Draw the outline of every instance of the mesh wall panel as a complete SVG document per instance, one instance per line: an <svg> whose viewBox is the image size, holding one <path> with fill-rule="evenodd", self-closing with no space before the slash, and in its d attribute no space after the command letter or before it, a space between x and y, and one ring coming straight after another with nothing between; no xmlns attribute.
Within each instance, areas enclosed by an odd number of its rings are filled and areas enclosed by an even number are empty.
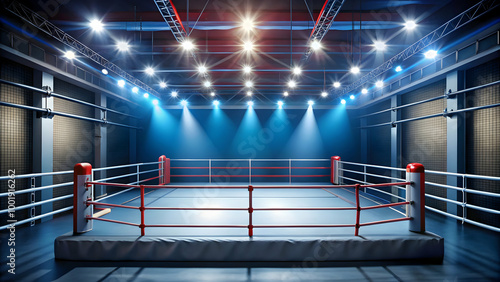
<svg viewBox="0 0 500 282"><path fill-rule="evenodd" d="M484 109L467 113L466 126L466 173L475 174L491 176L500 176L500 107L494 107L496 108ZM471 69L466 72L466 87L469 88L500 80L500 60L497 59L479 66ZM468 92L466 96L466 103L467 107L473 107L500 103L500 85L490 87L474 91ZM500 227L500 216L485 212L476 210L469 208L467 211L467 218L498 227ZM467 198L467 203L475 205L500 210L500 198L487 197L468 193ZM469 179L467 185L468 188L497 193L500 193L500 182L496 181L477 180Z"/></svg>
<svg viewBox="0 0 500 282"><path fill-rule="evenodd" d="M13 108L12 107L0 106L0 175L4 176L8 174L8 169L13 169L17 175L31 173L33 169L32 133L33 131L33 113L28 110ZM0 78L6 80L33 86L33 71L29 68L5 59L0 59ZM31 91L8 85L0 84L0 101L12 103L32 106L33 102ZM16 206L30 203L30 193L15 195ZM22 190L30 187L30 179L15 179L15 190ZM18 221L29 217L29 213L30 209L18 210L15 214ZM0 192L8 192L8 181L0 181ZM2 197L0 205L3 209L8 207L6 197ZM6 214L2 214L0 216L3 226L6 221Z"/></svg>
<svg viewBox="0 0 500 282"><path fill-rule="evenodd" d="M422 163L426 169L433 170L446 171L447 139L447 134L446 119L441 117L427 119L400 124L402 133L402 164L415 163ZM403 95L401 100L403 105L442 95L445 91L446 81L442 80ZM401 118L405 119L424 116L443 112L446 107L445 100L443 99L401 109ZM442 188L433 187L426 185L426 193L446 198L446 189ZM446 204L437 200L426 198L426 205L443 210L446 208ZM446 177L426 174L426 180L428 181L446 184Z"/></svg>
<svg viewBox="0 0 500 282"><path fill-rule="evenodd" d="M53 167L54 171L72 170L76 163L87 162L94 165L94 154L95 148L94 144L95 126L93 122L58 116L54 117L54 146ZM61 80L54 78L54 92L70 97L93 103L95 99L94 93ZM95 111L93 107L79 104L70 101L54 98L54 110L87 117L94 117ZM53 196L56 197L73 193L72 187L62 187L54 189ZM54 202L53 206L54 210L72 205L72 198L61 201ZM54 184L72 181L72 175L65 175L63 176L54 176Z"/></svg>

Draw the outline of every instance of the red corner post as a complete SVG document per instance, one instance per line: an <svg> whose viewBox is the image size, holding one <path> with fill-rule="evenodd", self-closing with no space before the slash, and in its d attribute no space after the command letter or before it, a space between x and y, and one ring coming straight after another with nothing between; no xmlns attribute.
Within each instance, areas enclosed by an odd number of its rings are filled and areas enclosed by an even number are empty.
<svg viewBox="0 0 500 282"><path fill-rule="evenodd" d="M253 237L253 223L252 219L253 209L253 191L254 189L252 185L250 185L248 186L249 196L249 209L248 207L249 218L248 233L249 237Z"/></svg>
<svg viewBox="0 0 500 282"><path fill-rule="evenodd" d="M74 170L73 209L73 233L76 234L87 232L92 230L93 225L93 221L86 218L88 217L92 217L93 213L93 205L87 205L87 201L93 199L92 190L92 185L86 183L92 181L92 166L88 163L79 163L74 166Z"/></svg>
<svg viewBox="0 0 500 282"><path fill-rule="evenodd" d="M162 185L169 184L170 182L170 160L168 157L167 159L165 155L161 155L163 156L160 156L158 161L162 163L159 163L159 170L160 168L159 174L160 178L159 179L159 184Z"/></svg>
<svg viewBox="0 0 500 282"><path fill-rule="evenodd" d="M331 183L336 185L340 184L339 180L341 179L339 177L340 173L340 162L341 158L338 156L332 156L331 159Z"/></svg>
<svg viewBox="0 0 500 282"><path fill-rule="evenodd" d="M425 232L425 170L423 165L418 163L412 163L407 165L406 172L406 178L407 182L411 182L411 184L406 186L406 190L407 200L410 204L407 211L407 216L411 217L409 226L409 230L415 232Z"/></svg>
<svg viewBox="0 0 500 282"><path fill-rule="evenodd" d="M355 232L355 236L357 236L359 235L360 221L360 212L361 210L359 196L359 192L360 184L355 184L355 189L356 207L356 215Z"/></svg>

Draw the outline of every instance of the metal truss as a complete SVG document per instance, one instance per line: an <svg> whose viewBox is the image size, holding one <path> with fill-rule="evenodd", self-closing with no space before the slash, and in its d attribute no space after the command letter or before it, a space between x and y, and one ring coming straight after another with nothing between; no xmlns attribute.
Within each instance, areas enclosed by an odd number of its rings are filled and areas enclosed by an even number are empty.
<svg viewBox="0 0 500 282"><path fill-rule="evenodd" d="M114 73L130 83L141 88L152 95L160 97L159 93L148 85L126 72L116 65L97 53L56 26L43 17L36 13L17 1L13 1L6 9L19 17L28 23L32 25L66 45L74 49L79 53L108 70Z"/></svg>
<svg viewBox="0 0 500 282"><path fill-rule="evenodd" d="M311 45L312 42L316 41L320 42L326 34L330 29L333 22L344 2L344 0L326 0L309 38L307 44L308 47L305 53L301 59L301 64L305 63L313 52Z"/></svg>
<svg viewBox="0 0 500 282"><path fill-rule="evenodd" d="M342 96L360 87L366 83L374 82L376 78L387 71L392 69L395 65L404 61L416 54L420 53L424 49L435 42L460 28L465 25L481 16L498 5L498 0L483 0L450 20L422 38L407 48L367 74L355 82L343 88L342 90L335 92L336 96Z"/></svg>

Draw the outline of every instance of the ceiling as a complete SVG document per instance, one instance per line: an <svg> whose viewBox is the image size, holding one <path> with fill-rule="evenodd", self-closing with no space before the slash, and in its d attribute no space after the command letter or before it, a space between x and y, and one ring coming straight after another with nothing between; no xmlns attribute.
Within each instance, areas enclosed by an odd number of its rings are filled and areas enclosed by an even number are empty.
<svg viewBox="0 0 500 282"><path fill-rule="evenodd" d="M50 21L92 49L163 94L161 103L178 103L179 99L187 99L190 104L206 104L215 98L226 104L244 103L250 99L260 103L274 103L281 99L290 104L301 104L311 99L321 104L336 103L332 88L333 82L340 82L343 87L358 79L431 31L479 1L422 0L406 1L346 0L330 29L321 41L322 49L314 52L307 62L301 64L301 59L307 48L308 39L325 1L321 0L282 0L262 1L240 0L192 0L188 1L172 0L189 37L195 44L196 61L207 66L212 88L208 89L202 85L206 79L197 72L197 64L190 53L182 49L165 22L153 0L110 0L102 1L60 0L63 4L53 10ZM93 31L88 24L91 19L100 19L104 25L104 30L100 32ZM252 31L246 31L241 27L242 19L253 18L255 27ZM127 41L130 46L129 52L119 52L116 46L118 41ZM36 1L20 1L35 11L42 10ZM413 19L417 24L417 28L411 31L405 29L404 22ZM243 51L243 43L249 40L254 43L254 52ZM375 41L385 42L386 49L378 52L373 45ZM292 75L291 68L299 65L303 72L299 75ZM352 66L359 66L362 73L355 75L349 72ZM293 78L297 83L297 87L291 90L286 84ZM246 65L251 66L252 74L244 74L241 68ZM154 76L144 73L147 66L155 69ZM172 91L177 91L180 95L174 99L169 96ZM244 87L247 80L253 81L253 88ZM321 97L321 91L331 91L328 97ZM162 80L169 86L163 89L159 87ZM283 98L284 91L288 91L290 95ZM247 96L247 91L252 91L252 97ZM215 97L209 96L212 91L216 93Z"/></svg>

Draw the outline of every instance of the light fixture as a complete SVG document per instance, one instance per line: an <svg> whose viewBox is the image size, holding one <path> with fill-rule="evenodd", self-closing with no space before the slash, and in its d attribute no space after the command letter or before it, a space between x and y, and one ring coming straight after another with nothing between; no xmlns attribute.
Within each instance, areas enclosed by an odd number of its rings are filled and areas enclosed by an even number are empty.
<svg viewBox="0 0 500 282"><path fill-rule="evenodd" d="M157 106L159 103L160 102L156 99L155 99L152 101L153 105Z"/></svg>
<svg viewBox="0 0 500 282"><path fill-rule="evenodd" d="M282 101L278 101L277 103L280 109L283 107L283 102Z"/></svg>
<svg viewBox="0 0 500 282"><path fill-rule="evenodd" d="M116 43L116 47L117 47L119 51L128 51L130 46L129 46L128 42L122 41L120 41Z"/></svg>
<svg viewBox="0 0 500 282"><path fill-rule="evenodd" d="M138 93L139 90L138 87L133 87L132 90L133 93Z"/></svg>
<svg viewBox="0 0 500 282"><path fill-rule="evenodd" d="M430 59L434 59L437 55L438 52L435 50L430 50L424 53L425 57L426 58Z"/></svg>
<svg viewBox="0 0 500 282"><path fill-rule="evenodd" d="M74 52L72 51L66 51L64 57L66 57L66 58L71 60L76 58L76 56Z"/></svg>
<svg viewBox="0 0 500 282"><path fill-rule="evenodd" d="M180 104L184 107L187 106L188 102L185 100L181 100Z"/></svg>
<svg viewBox="0 0 500 282"><path fill-rule="evenodd" d="M220 103L218 100L215 100L211 103L216 107L218 107Z"/></svg>
<svg viewBox="0 0 500 282"><path fill-rule="evenodd" d="M248 101L247 104L248 106L252 107L254 104L254 102L252 101Z"/></svg>
<svg viewBox="0 0 500 282"><path fill-rule="evenodd" d="M384 42L380 41L375 41L373 45L376 50L378 51L382 51L386 49L386 44Z"/></svg>
<svg viewBox="0 0 500 282"><path fill-rule="evenodd" d="M369 91L365 88L363 88L361 92L363 94L367 94L368 92Z"/></svg>
<svg viewBox="0 0 500 282"><path fill-rule="evenodd" d="M333 86L336 88L339 88L341 86L340 82L334 82Z"/></svg>
<svg viewBox="0 0 500 282"><path fill-rule="evenodd" d="M215 92L211 92L210 94L211 96L215 96L217 94Z"/></svg>
<svg viewBox="0 0 500 282"><path fill-rule="evenodd" d="M245 84L245 86L249 88L253 87L254 83L253 85L253 82L249 80L250 81L246 81Z"/></svg>
<svg viewBox="0 0 500 282"><path fill-rule="evenodd" d="M375 83L376 87L381 88L384 86L384 82L381 80L380 80Z"/></svg>
<svg viewBox="0 0 500 282"><path fill-rule="evenodd" d="M97 19L94 19L90 21L89 26L94 30L92 31L98 32L102 31L104 26L102 22L101 21Z"/></svg>
<svg viewBox="0 0 500 282"><path fill-rule="evenodd" d="M341 104L344 104L342 105L346 104L346 100L345 99L341 99Z"/></svg>
<svg viewBox="0 0 500 282"><path fill-rule="evenodd" d="M244 42L243 46L245 51L252 51L254 46L253 47L253 43L251 41L247 41L245 42Z"/></svg>
<svg viewBox="0 0 500 282"><path fill-rule="evenodd" d="M320 42L316 40L312 41L310 46L311 46L312 49L316 51L320 49L322 48L320 47L322 47Z"/></svg>
<svg viewBox="0 0 500 282"><path fill-rule="evenodd" d="M293 74L296 75L300 75L302 71L300 67L297 66L293 68Z"/></svg>
<svg viewBox="0 0 500 282"><path fill-rule="evenodd" d="M176 97L178 96L178 92L177 91L173 91L172 93L171 91L171 96L175 98Z"/></svg>
<svg viewBox="0 0 500 282"><path fill-rule="evenodd" d="M206 66L202 65L201 65L199 66L198 67L198 72L199 74L203 74L207 73L208 70Z"/></svg>
<svg viewBox="0 0 500 282"><path fill-rule="evenodd" d="M354 67L351 67L350 72L354 74L358 74L360 72L360 68L356 66L352 66Z"/></svg>
<svg viewBox="0 0 500 282"><path fill-rule="evenodd" d="M241 25L243 29L245 29L247 31L252 31L254 27L254 23L252 19L248 18L247 18L243 20Z"/></svg>
<svg viewBox="0 0 500 282"><path fill-rule="evenodd" d="M211 86L211 82L207 80L208 81L204 81L203 85L205 86L203 87L209 88Z"/></svg>
<svg viewBox="0 0 500 282"><path fill-rule="evenodd" d="M108 75L108 73L109 73L107 69L102 69L101 71L104 75Z"/></svg>
<svg viewBox="0 0 500 282"><path fill-rule="evenodd" d="M253 92L252 94L252 91L247 91L246 94L248 96L252 96Z"/></svg>
<svg viewBox="0 0 500 282"><path fill-rule="evenodd" d="M187 39L185 40L181 43L181 44L184 49L184 50L189 51L193 49L194 49L194 45L192 41L188 39Z"/></svg>
<svg viewBox="0 0 500 282"><path fill-rule="evenodd" d="M168 85L164 82L160 82L159 86L160 84L160 88L166 88L167 86Z"/></svg>
<svg viewBox="0 0 500 282"><path fill-rule="evenodd" d="M246 65L246 66L243 67L243 72L246 74L250 74L252 70L251 66Z"/></svg>
<svg viewBox="0 0 500 282"><path fill-rule="evenodd" d="M329 94L325 91L324 90L321 94L322 97L327 97L328 95Z"/></svg>
<svg viewBox="0 0 500 282"><path fill-rule="evenodd" d="M351 94L349 97L352 101L353 100L355 99L355 96Z"/></svg>
<svg viewBox="0 0 500 282"><path fill-rule="evenodd" d="M118 86L123 87L125 86L125 81L123 80L118 80L117 82Z"/></svg>
<svg viewBox="0 0 500 282"><path fill-rule="evenodd" d="M289 92L287 91L286 91L282 94L286 97L289 96Z"/></svg>
<svg viewBox="0 0 500 282"><path fill-rule="evenodd" d="M143 96L145 98L149 98L149 93L144 93Z"/></svg>
<svg viewBox="0 0 500 282"><path fill-rule="evenodd" d="M154 75L155 71L152 67L147 67L145 70L146 74L150 76Z"/></svg>
<svg viewBox="0 0 500 282"><path fill-rule="evenodd" d="M309 107L310 106L314 105L314 101L313 100L309 100L308 103Z"/></svg>
<svg viewBox="0 0 500 282"><path fill-rule="evenodd" d="M416 25L415 21L409 20L410 21L406 21L404 25L407 30L412 30L416 28L417 24Z"/></svg>
<svg viewBox="0 0 500 282"><path fill-rule="evenodd" d="M288 82L288 86L291 88L295 88L297 84L296 83L294 80L291 80Z"/></svg>
<svg viewBox="0 0 500 282"><path fill-rule="evenodd" d="M401 66L397 66L395 69L396 72L401 72L403 70Z"/></svg>

